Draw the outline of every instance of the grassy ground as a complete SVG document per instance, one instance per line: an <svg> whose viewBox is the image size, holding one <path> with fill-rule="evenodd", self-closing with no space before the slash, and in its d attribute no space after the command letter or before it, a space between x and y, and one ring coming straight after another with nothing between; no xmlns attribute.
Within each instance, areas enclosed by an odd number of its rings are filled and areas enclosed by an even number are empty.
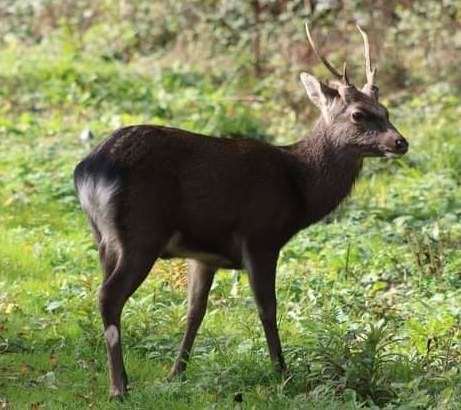
<svg viewBox="0 0 461 410"><path fill-rule="evenodd" d="M132 392L124 404L108 403L105 353L96 299L100 276L96 250L74 195L71 179L72 168L89 149L78 140L79 132L89 125L99 140L118 125L139 122L163 123L212 134L249 134L279 142L294 141L310 127L306 120L296 120L270 97L270 80L259 87L182 67L157 72L138 62L128 65L92 60L67 49L48 50L11 46L0 53L0 367L0 408L231 408L282 408L353 409L361 407L456 409L461 401L461 189L460 101L447 86L436 84L416 97L396 101L390 111L412 147L407 157L397 160L369 160L351 199L324 222L301 233L284 249L279 262L278 288L280 332L293 378L286 383L271 372L263 335L245 277L234 287L230 271L220 271L214 285L207 316L198 338L186 380L169 383L165 380L184 329L185 301L183 262L158 263L147 281L127 305L124 314L124 341ZM227 96L238 95L245 87L256 90L264 101L245 105Z"/></svg>

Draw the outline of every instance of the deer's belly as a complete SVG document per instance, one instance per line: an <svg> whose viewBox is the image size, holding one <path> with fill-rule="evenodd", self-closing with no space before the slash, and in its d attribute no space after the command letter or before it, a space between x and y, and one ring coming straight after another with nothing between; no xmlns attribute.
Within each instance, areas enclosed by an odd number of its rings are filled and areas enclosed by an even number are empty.
<svg viewBox="0 0 461 410"><path fill-rule="evenodd" d="M175 232L172 236L163 250L160 257L166 259L177 257L182 258L191 258L212 266L230 269L240 269L241 265L240 261L233 260L231 257L214 252L210 252L199 245L185 239L183 235L179 232Z"/></svg>

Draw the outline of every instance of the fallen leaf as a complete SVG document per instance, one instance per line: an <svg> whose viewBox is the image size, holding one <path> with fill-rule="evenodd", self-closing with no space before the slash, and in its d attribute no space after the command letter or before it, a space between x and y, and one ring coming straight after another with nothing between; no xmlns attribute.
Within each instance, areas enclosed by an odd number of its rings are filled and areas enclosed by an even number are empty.
<svg viewBox="0 0 461 410"><path fill-rule="evenodd" d="M21 375L25 376L25 375L29 374L32 369L33 368L29 365L25 363L22 363L20 367L20 371Z"/></svg>
<svg viewBox="0 0 461 410"><path fill-rule="evenodd" d="M52 368L55 368L57 366L58 360L56 356L52 354L53 355L50 355L48 360L49 364Z"/></svg>

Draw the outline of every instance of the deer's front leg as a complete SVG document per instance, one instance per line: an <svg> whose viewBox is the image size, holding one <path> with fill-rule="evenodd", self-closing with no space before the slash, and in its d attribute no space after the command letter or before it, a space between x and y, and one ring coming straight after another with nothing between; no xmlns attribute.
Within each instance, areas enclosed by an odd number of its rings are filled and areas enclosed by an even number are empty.
<svg viewBox="0 0 461 410"><path fill-rule="evenodd" d="M271 359L276 369L284 374L287 370L286 365L283 357L277 325L276 316L277 311L276 304L276 294L275 287L276 267L278 252L272 251L260 250L248 248L245 253L245 265L249 272L249 278L250 282L258 309L259 316L263 326L267 342Z"/></svg>
<svg viewBox="0 0 461 410"><path fill-rule="evenodd" d="M216 269L195 260L189 260L188 283L188 301L187 324L185 333L181 345L180 350L174 365L172 368L168 377L170 380L179 375L185 370L187 362L189 358L193 343L206 311L208 297Z"/></svg>

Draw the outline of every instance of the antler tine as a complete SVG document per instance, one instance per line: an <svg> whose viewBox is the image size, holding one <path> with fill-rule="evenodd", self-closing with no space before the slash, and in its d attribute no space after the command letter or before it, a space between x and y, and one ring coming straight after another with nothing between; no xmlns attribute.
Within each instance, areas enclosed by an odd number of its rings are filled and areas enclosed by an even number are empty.
<svg viewBox="0 0 461 410"><path fill-rule="evenodd" d="M347 62L344 62L343 67L343 72L342 77L346 85L350 85L347 73Z"/></svg>
<svg viewBox="0 0 461 410"><path fill-rule="evenodd" d="M365 66L366 70L367 85L370 87L374 86L374 79L376 72L376 68L371 69L371 62L370 55L369 42L367 33L363 30L361 28L357 23L356 26L360 33L362 37L364 45Z"/></svg>
<svg viewBox="0 0 461 410"><path fill-rule="evenodd" d="M318 59L322 62L335 77L347 83L348 85L347 76L345 77L338 72L327 60L327 59L320 54L312 38L307 22L305 22L305 28L307 36L308 41Z"/></svg>

